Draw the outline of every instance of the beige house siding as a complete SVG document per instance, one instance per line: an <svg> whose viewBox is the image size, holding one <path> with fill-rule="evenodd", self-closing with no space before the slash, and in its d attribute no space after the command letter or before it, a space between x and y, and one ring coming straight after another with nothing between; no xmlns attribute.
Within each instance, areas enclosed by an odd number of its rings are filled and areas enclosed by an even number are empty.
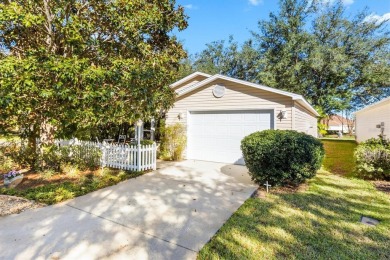
<svg viewBox="0 0 390 260"><path fill-rule="evenodd" d="M377 138L380 133L380 129L375 127L382 122L384 122L384 133L386 136L386 138L390 138L390 99L388 100L376 105L374 105L370 108L366 109L363 111L358 111L356 114L356 126L355 130L356 136L356 140L359 142L365 141L371 138Z"/></svg>
<svg viewBox="0 0 390 260"><path fill-rule="evenodd" d="M207 78L207 77L201 75L197 75L197 76L188 81L184 82L183 83L178 85L173 88L176 91L180 89L184 89L185 88L193 85Z"/></svg>
<svg viewBox="0 0 390 260"><path fill-rule="evenodd" d="M219 79L198 89L179 97L176 101L173 108L167 113L166 123L171 124L179 122L187 126L187 116L190 111L231 110L249 110L254 109L274 110L274 115L275 129L292 129L292 120L291 116L286 119L280 120L275 117L282 110L286 110L288 115L291 115L291 109L293 102L291 97L281 95L235 83ZM212 92L213 87L217 84L221 84L224 85L226 89L225 94L222 98L215 98ZM184 118L179 120L178 116L180 112Z"/></svg>
<svg viewBox="0 0 390 260"><path fill-rule="evenodd" d="M297 131L306 133L311 135L317 137L317 117L311 113L301 105L298 102L294 102L294 109L295 117L293 114L294 120L294 126L293 128Z"/></svg>

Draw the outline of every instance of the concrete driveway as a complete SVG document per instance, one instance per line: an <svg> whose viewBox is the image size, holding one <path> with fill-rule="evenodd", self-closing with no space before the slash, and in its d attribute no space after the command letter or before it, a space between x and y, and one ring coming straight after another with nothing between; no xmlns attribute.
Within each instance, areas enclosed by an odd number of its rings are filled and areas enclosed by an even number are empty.
<svg viewBox="0 0 390 260"><path fill-rule="evenodd" d="M0 218L0 259L99 259L103 258L122 259L195 259L197 253L248 197L255 191L256 187L250 180L245 167L241 166L197 161L185 161L178 163L160 163L158 170L147 174L60 204Z"/></svg>

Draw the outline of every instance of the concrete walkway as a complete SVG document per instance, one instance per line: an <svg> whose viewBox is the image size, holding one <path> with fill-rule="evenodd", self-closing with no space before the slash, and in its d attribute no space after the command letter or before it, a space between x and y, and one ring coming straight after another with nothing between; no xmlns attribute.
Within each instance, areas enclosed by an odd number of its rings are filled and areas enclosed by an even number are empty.
<svg viewBox="0 0 390 260"><path fill-rule="evenodd" d="M250 180L245 167L241 166L195 161L186 161L178 163L161 163L156 171L60 204L0 218L0 259L112 259L195 259L198 252L247 198L255 191L256 187Z"/></svg>

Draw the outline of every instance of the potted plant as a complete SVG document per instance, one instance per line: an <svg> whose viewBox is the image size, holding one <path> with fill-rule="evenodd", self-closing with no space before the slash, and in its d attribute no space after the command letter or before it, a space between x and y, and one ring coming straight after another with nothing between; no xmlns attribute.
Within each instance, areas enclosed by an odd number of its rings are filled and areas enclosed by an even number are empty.
<svg viewBox="0 0 390 260"><path fill-rule="evenodd" d="M22 180L24 176L24 175L14 169L13 170L4 175L4 184L7 188L8 187L12 185L14 187L19 184Z"/></svg>

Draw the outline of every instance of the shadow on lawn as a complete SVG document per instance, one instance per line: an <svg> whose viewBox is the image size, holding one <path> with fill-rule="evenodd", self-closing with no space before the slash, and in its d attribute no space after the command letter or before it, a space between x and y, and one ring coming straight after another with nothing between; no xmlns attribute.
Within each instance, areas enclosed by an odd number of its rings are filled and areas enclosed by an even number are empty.
<svg viewBox="0 0 390 260"><path fill-rule="evenodd" d="M343 185L342 177L324 175L322 174L313 180L310 188L307 192L292 194L269 195L266 199L250 199L239 209L210 242L200 253L200 259L209 259L216 255L222 258L235 259L270 259L287 258L310 259L390 259L389 247L390 237L390 203L389 198L375 191L372 187L362 188L358 180L356 185ZM365 226L359 222L361 215L371 216L380 220L380 224L375 227ZM360 191L360 196L355 195Z"/></svg>

